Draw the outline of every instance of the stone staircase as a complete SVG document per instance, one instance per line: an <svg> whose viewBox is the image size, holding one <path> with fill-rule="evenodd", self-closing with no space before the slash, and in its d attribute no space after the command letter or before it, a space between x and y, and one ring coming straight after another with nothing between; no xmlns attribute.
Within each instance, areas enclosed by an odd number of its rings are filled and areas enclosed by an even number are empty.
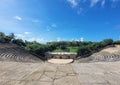
<svg viewBox="0 0 120 85"><path fill-rule="evenodd" d="M31 54L18 46L14 44L4 44L0 43L0 61L11 61L24 62L42 62L41 59Z"/></svg>
<svg viewBox="0 0 120 85"><path fill-rule="evenodd" d="M107 53L101 52L97 53L96 53L90 56L91 60L96 61L119 61L120 59L120 53L109 53L105 52Z"/></svg>
<svg viewBox="0 0 120 85"><path fill-rule="evenodd" d="M114 46L116 47L112 47L106 48L104 49L99 52L95 53L90 56L86 58L81 58L78 60L76 61L80 63L94 62L109 62L120 61L120 46Z"/></svg>
<svg viewBox="0 0 120 85"><path fill-rule="evenodd" d="M120 46L116 45L118 46L112 47L111 47L104 49L101 51L97 53L94 53L94 54L90 56L91 60L96 61L120 61Z"/></svg>

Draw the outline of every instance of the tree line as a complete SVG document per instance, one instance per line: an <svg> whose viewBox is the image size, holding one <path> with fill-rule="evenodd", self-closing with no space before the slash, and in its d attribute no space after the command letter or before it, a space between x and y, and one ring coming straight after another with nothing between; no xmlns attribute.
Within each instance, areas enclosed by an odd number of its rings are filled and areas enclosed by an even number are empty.
<svg viewBox="0 0 120 85"><path fill-rule="evenodd" d="M0 43L13 43L18 45L28 51L32 53L34 53L40 56L43 56L44 57L46 52L52 52L58 49L59 49L64 52L70 52L70 50L75 48L79 58L79 56L83 57L87 57L92 54L98 51L99 51L104 48L108 46L112 46L110 45L114 46L114 44L120 44L120 43L119 39L118 41L114 41L111 39L105 39L99 42L83 41L85 42L77 41L67 41L51 42L47 42L46 44L42 44L35 41L31 42L25 40L24 42L22 39L16 39L14 33L10 33L9 35L6 35L2 32L0 32Z"/></svg>

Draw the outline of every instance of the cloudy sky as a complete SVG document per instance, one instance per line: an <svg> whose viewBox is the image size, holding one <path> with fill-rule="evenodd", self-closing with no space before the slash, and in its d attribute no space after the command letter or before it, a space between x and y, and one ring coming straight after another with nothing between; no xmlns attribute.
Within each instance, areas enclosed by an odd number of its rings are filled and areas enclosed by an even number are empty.
<svg viewBox="0 0 120 85"><path fill-rule="evenodd" d="M21 38L29 41L33 41L35 40L39 42L43 43L51 41L70 40L72 40L99 41L106 38L111 38L117 41L120 37L120 0L0 0L0 31L5 33L8 34L12 32L15 33L15 34L17 38Z"/></svg>

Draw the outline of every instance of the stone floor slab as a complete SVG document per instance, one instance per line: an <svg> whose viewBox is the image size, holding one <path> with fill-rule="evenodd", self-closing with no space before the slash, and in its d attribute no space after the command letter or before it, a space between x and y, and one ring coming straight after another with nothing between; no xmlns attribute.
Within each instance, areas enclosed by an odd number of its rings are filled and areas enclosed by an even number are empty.
<svg viewBox="0 0 120 85"><path fill-rule="evenodd" d="M81 63L65 64L61 64L63 65L58 64L42 63L26 63L8 62L0 62L0 85L120 85L120 62L108 62L90 63Z"/></svg>

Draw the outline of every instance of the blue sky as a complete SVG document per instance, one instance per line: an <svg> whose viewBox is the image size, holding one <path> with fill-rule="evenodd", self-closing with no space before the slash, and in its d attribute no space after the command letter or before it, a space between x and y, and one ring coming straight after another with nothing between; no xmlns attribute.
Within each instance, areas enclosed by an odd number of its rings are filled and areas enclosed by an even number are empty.
<svg viewBox="0 0 120 85"><path fill-rule="evenodd" d="M107 38L111 38L117 41L120 37L120 0L0 0L0 31L5 33L8 34L12 32L17 36L15 37L25 39L23 40L33 41L35 40L41 43L49 42L51 41L70 40L68 41L75 40L95 41L100 41Z"/></svg>

